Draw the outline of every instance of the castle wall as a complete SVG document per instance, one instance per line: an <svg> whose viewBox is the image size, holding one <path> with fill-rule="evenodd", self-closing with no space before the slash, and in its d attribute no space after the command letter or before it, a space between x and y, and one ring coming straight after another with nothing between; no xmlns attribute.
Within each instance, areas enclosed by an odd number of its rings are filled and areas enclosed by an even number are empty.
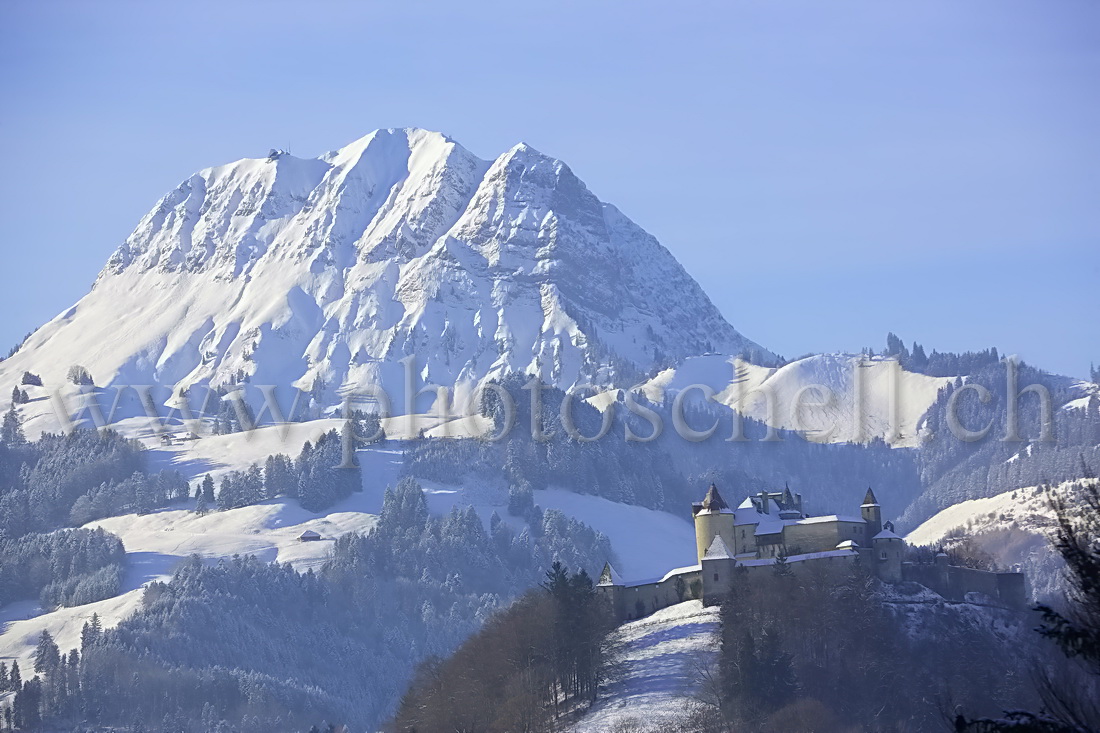
<svg viewBox="0 0 1100 733"><path fill-rule="evenodd" d="M735 603L738 583L753 583L774 573L775 563L771 558L736 562L728 561L730 570L726 571L720 566L712 567L712 563L717 563L722 561L704 561L703 570L704 604L709 605L717 605L724 601L732 591ZM796 555L788 558L788 567L795 576L802 576L820 568L849 570L861 561L858 553L852 551L832 550L825 552ZM716 569L720 580L716 583L713 576Z"/></svg>
<svg viewBox="0 0 1100 733"><path fill-rule="evenodd" d="M756 526L751 524L734 526L733 535L733 544L727 543L727 546L736 554L756 553L757 549L757 543L755 533Z"/></svg>
<svg viewBox="0 0 1100 733"><path fill-rule="evenodd" d="M1001 573L957 566L952 566L942 563L926 564L903 563L902 568L903 580L919 582L949 600L964 601L967 593L976 592L987 596L1009 607L1024 607L1027 603L1026 577L1021 573Z"/></svg>
<svg viewBox="0 0 1100 733"><path fill-rule="evenodd" d="M1030 599L1025 574L1018 572L1003 572L997 574L999 592L1001 601L1010 607L1023 608L1027 606Z"/></svg>
<svg viewBox="0 0 1100 733"><path fill-rule="evenodd" d="M701 597L703 587L700 569L695 569L677 573L671 573L660 581L633 585L597 586L597 590L611 604L616 618L620 621L637 619L683 601ZM677 591L677 578L682 579L684 591L682 598ZM699 591L699 596L693 595L693 584Z"/></svg>
<svg viewBox="0 0 1100 733"><path fill-rule="evenodd" d="M869 538L865 536L866 527L863 523L839 521L802 523L786 525L783 530L783 541L789 554L820 552L834 549L841 541L852 540L863 547L869 545Z"/></svg>
<svg viewBox="0 0 1100 733"><path fill-rule="evenodd" d="M977 592L995 599L999 599L999 587L996 573L963 567L949 566L948 571L948 593L953 597L964 598L967 592Z"/></svg>

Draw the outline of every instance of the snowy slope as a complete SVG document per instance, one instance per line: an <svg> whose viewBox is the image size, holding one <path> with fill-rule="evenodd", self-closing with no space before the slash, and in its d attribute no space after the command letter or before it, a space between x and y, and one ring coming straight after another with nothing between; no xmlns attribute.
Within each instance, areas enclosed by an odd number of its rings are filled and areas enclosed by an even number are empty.
<svg viewBox="0 0 1100 733"><path fill-rule="evenodd" d="M142 515L127 515L94 521L87 527L100 527L119 536L126 548L128 565L123 594L114 599L45 613L34 601L19 602L0 608L0 657L29 659L41 630L49 629L63 649L79 637L80 627L96 612L107 627L114 626L139 605L143 585L151 580L168 578L177 564L193 553L212 561L250 553L266 561L288 562L302 570L324 563L334 538L349 532L364 532L373 527L381 510L384 490L398 481L402 470L400 451L368 449L356 454L362 468L364 490L319 513L311 513L289 499L269 500L256 505L198 515L185 505ZM557 509L607 535L624 574L633 579L663 575L668 569L694 563L694 527L685 517L558 489L536 491L534 501L545 509ZM242 470L272 452L297 453L305 440L311 440L337 422L328 420L289 426L284 438L278 426L260 429L251 437L241 434L208 437L167 447L148 437L151 460L159 467L176 467L194 482L207 472L216 477L229 470ZM507 487L487 487L475 482L460 487L421 480L431 512L442 515L455 506L473 505L487 526L494 510L520 532L524 522L507 514ZM296 537L309 528L323 535L321 542L299 543ZM145 435L142 420L122 424L137 435Z"/></svg>
<svg viewBox="0 0 1100 733"><path fill-rule="evenodd" d="M604 384L633 379L666 362L705 352L771 354L736 332L667 250L613 207L598 200L565 164L520 143L493 161L482 161L442 134L412 129L376 131L334 152L307 161L283 153L267 159L247 159L197 172L160 200L108 262L88 295L33 334L16 355L0 364L0 393L7 394L25 369L41 374L48 387L61 385L71 364L87 366L98 385L177 385L173 398L190 385L230 385L240 380L303 389L327 407L339 404L343 395L371 384L383 386L402 410L404 375L400 359L414 357L418 378L459 388L511 372L536 374L562 387L589 380ZM169 402L167 386L156 399Z"/></svg>
<svg viewBox="0 0 1100 733"><path fill-rule="evenodd" d="M638 579L663 576L669 569L696 563L694 526L688 519L662 511L611 501L597 496L585 495L562 489L551 488L534 492L534 502L545 510L555 509L590 526L607 537L616 555L616 567L625 578ZM487 527L493 511L519 532L525 527L525 521L507 514L508 492L505 486L492 487L473 482L463 485L444 484L420 479L429 508L433 514L443 514L455 507L473 506Z"/></svg>
<svg viewBox="0 0 1100 733"><path fill-rule="evenodd" d="M645 618L625 624L616 632L614 641L622 647L616 659L619 666L618 673L600 692L595 704L569 729L571 733L606 733L621 725L625 729L664 730L662 726L682 721L684 708L700 690L700 671L716 661L719 647L719 613L717 607L703 608L701 601L688 601L667 608Z"/></svg>
<svg viewBox="0 0 1100 733"><path fill-rule="evenodd" d="M918 446L920 419L934 402L940 389L953 380L905 371L893 358L837 354L824 354L805 357L776 368L760 366L744 360L717 355L691 357L673 368L666 369L638 387L650 401L658 402L671 397L693 385L706 385L716 392L715 400L743 414L777 428L806 431L807 438L822 442L862 442L875 438L886 439L897 447ZM701 394L696 390L690 396L697 399Z"/></svg>
<svg viewBox="0 0 1100 733"><path fill-rule="evenodd" d="M1055 527L1055 516L1044 487L1030 487L1010 491L991 497L965 501L942 510L909 533L906 538L910 544L949 547L967 541L992 557L1000 567L1007 568L1018 566L1025 572L1034 598L1043 600L1060 593L1063 588L1060 576L1064 563L1049 542ZM1070 508L1079 503L1074 498L1086 480L1079 482L1067 482L1054 487L1053 491L1063 496Z"/></svg>
<svg viewBox="0 0 1100 733"><path fill-rule="evenodd" d="M906 538L911 544L924 545L934 545L955 534L973 533L1005 526L1014 525L1031 530L1044 531L1053 525L1053 515L1042 487L1030 487L1002 493L992 497L964 501L942 510L909 533Z"/></svg>
<svg viewBox="0 0 1100 733"><path fill-rule="evenodd" d="M142 599L141 585L145 582L167 576L167 574L154 574L144 578L139 582L128 575L126 582L131 589L115 597L94 603L43 613L36 601L21 601L0 608L0 658L9 662L17 658L22 669L28 672L33 669L33 660L35 648L43 631L49 631L62 651L66 653L71 649L80 647L80 632L84 625L96 613L106 627L112 627L139 607Z"/></svg>
<svg viewBox="0 0 1100 733"><path fill-rule="evenodd" d="M127 554L127 567L122 594L112 599L46 612L33 601L16 602L0 608L0 658L14 657L29 662L41 631L49 630L63 650L79 645L79 631L95 612L106 628L112 627L140 606L143 585L153 580L168 580L176 566L193 553L212 561L250 553L263 560L290 563L301 570L322 565L331 549L333 539L348 532L366 532L374 525L377 515L358 510L367 506L376 512L380 497L356 495L323 514L315 514L300 508L295 501L278 500L199 516L187 509L169 509L145 515L126 515L89 523L88 528L100 527L121 537ZM296 537L309 528L322 534L322 541L302 543Z"/></svg>
<svg viewBox="0 0 1100 733"><path fill-rule="evenodd" d="M365 488L321 513L308 512L294 500L282 499L198 516L187 507L171 508L144 515L126 515L91 522L87 527L100 527L121 537L127 554L127 567L121 595L95 603L45 612L35 601L20 601L0 608L0 658L18 658L29 662L42 629L50 631L63 651L79 644L80 629L96 612L106 628L112 627L136 609L141 601L143 586L153 580L167 580L180 562L194 553L212 562L248 553L264 560L289 563L299 570L318 567L325 561L335 538L349 532L365 532L374 526L381 508L384 488L396 481L400 466L399 455L389 451L360 451ZM200 475L192 471L201 467L214 474L246 468L266 447L272 432L251 443L238 434L196 441L221 445L206 452L214 463L207 465L195 460L182 460L177 464L192 480ZM310 528L322 535L322 541L302 543L296 537ZM162 448L153 454L168 452L157 459L167 464L177 452ZM299 447L308 432L297 425ZM310 431L319 434L326 426L321 424ZM259 452L247 452L249 445Z"/></svg>

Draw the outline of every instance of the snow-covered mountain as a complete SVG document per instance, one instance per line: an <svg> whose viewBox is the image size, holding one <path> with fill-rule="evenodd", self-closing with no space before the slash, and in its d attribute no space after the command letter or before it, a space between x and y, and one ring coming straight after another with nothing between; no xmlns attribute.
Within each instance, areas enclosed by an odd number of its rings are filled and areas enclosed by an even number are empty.
<svg viewBox="0 0 1100 733"><path fill-rule="evenodd" d="M520 143L492 161L481 160L444 135L417 129L379 130L317 159L300 159L281 151L199 171L161 199L110 259L86 297L34 333L13 357L0 364L0 386L9 391L26 368L40 374L48 384L60 384L73 363L87 367L97 384L228 385L246 378L254 384L292 385L334 406L341 393L371 384L383 387L397 401L403 394L403 357L414 357L419 379L459 388L509 373L537 374L562 388L578 383L627 384L687 357L705 353L744 354L765 362L773 355L737 332L666 249L614 207L600 201L564 163Z"/></svg>

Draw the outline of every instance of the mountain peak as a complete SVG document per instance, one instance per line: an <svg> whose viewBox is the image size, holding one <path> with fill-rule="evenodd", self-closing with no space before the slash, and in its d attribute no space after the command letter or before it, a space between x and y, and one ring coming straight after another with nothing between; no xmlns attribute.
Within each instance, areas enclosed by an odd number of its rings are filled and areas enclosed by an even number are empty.
<svg viewBox="0 0 1100 733"><path fill-rule="evenodd" d="M491 162L478 158L442 133L413 128L377 130L317 159L300 159L285 152L201 170L162 198L109 260L93 291L63 315L43 327L14 358L0 364L0 383L30 366L47 374L81 362L99 382L223 385L246 377L255 383L295 385L331 406L345 391L369 384L389 388L402 379L399 359L415 355L423 379L461 389L512 373L536 374L564 388L581 382L627 385L683 357L712 352L770 354L735 331L666 249L621 213L600 201L565 164L521 142Z"/></svg>

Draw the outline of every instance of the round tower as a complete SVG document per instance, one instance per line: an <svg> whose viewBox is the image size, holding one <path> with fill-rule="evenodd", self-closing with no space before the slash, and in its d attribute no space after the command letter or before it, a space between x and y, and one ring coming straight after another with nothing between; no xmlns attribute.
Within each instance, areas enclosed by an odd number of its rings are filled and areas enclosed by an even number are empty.
<svg viewBox="0 0 1100 733"><path fill-rule="evenodd" d="M703 502L693 505L694 522L697 544L697 556L700 562L712 544L716 536L722 537L724 543L731 549L734 545L734 526L735 516L733 511L722 498L714 484L709 487Z"/></svg>
<svg viewBox="0 0 1100 733"><path fill-rule="evenodd" d="M883 581L894 583L902 581L902 565L906 544L903 538L894 533L892 524L887 522L884 529L875 535L872 539L872 545L875 558L876 575Z"/></svg>

